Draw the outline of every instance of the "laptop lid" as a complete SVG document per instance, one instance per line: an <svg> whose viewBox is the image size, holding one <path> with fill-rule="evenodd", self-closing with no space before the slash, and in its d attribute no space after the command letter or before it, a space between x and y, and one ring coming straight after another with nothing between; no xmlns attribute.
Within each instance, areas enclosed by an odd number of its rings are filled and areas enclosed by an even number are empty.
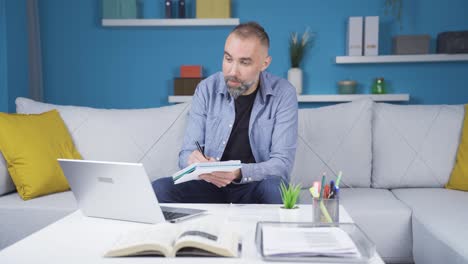
<svg viewBox="0 0 468 264"><path fill-rule="evenodd" d="M142 164L136 163L110 162L83 160L58 159L66 178L82 212L87 216L150 223L157 223L166 221L164 217L156 196L152 187L151 182Z"/></svg>

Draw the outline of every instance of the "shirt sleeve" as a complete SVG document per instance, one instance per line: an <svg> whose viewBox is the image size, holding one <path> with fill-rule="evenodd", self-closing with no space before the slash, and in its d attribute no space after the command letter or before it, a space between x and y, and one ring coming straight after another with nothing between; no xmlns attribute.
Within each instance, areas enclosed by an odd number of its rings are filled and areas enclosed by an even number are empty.
<svg viewBox="0 0 468 264"><path fill-rule="evenodd" d="M297 96L294 89L288 89L291 87L284 87L280 100L275 116L275 122L272 131L272 141L268 160L262 162L247 164L242 164L241 172L242 178L239 182L240 184L247 183L254 181L259 181L270 176L274 176L281 177L285 182L289 182L289 176L293 168L297 144L298 122L298 107Z"/></svg>
<svg viewBox="0 0 468 264"><path fill-rule="evenodd" d="M179 153L179 166L181 169L188 166L188 158L191 153L197 148L195 142L197 141L203 146L204 146L206 118L207 116L206 103L206 91L207 91L205 82L201 82L197 87L194 94L192 98L192 104L191 109L189 112L184 138L181 150Z"/></svg>

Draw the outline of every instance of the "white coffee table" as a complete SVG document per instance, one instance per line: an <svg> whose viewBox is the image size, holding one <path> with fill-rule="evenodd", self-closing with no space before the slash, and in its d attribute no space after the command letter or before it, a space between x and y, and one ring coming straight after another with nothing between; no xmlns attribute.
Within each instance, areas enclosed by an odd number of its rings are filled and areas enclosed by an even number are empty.
<svg viewBox="0 0 468 264"><path fill-rule="evenodd" d="M86 217L79 210L10 246L0 252L0 264L16 263L116 263L220 263L220 258L167 258L149 257L127 258L104 258L103 254L111 247L121 233L133 229L149 226L146 224ZM279 221L278 205L240 205L218 204L171 204L167 206L175 206L204 209L208 210L207 215L211 215L221 221L226 221L242 235L242 249L241 258L242 263L265 263L257 252L255 241L255 230L257 221ZM311 205L300 205L300 221L312 221ZM344 209L340 206L340 222L352 222L352 220ZM239 259L227 258L222 258L222 263L240 263ZM384 263L377 253L370 263ZM200 216L186 221L201 221L204 216Z"/></svg>

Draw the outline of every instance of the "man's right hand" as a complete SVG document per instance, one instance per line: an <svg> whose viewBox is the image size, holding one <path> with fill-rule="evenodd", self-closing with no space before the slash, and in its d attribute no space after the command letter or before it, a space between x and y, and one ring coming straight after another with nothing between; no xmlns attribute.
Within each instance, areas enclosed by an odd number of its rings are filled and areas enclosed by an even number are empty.
<svg viewBox="0 0 468 264"><path fill-rule="evenodd" d="M207 157L205 158L203 154L197 150L195 150L189 155L188 159L188 163L189 165L195 163L208 162L212 162L217 161L212 157Z"/></svg>

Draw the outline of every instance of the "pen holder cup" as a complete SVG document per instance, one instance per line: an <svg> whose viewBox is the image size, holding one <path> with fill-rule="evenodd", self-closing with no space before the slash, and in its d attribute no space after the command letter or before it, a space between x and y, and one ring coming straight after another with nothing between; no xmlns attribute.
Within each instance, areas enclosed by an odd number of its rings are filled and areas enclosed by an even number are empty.
<svg viewBox="0 0 468 264"><path fill-rule="evenodd" d="M339 221L339 199L322 199L322 200L315 198L314 197L312 206L313 212L313 222L316 223L338 223Z"/></svg>

